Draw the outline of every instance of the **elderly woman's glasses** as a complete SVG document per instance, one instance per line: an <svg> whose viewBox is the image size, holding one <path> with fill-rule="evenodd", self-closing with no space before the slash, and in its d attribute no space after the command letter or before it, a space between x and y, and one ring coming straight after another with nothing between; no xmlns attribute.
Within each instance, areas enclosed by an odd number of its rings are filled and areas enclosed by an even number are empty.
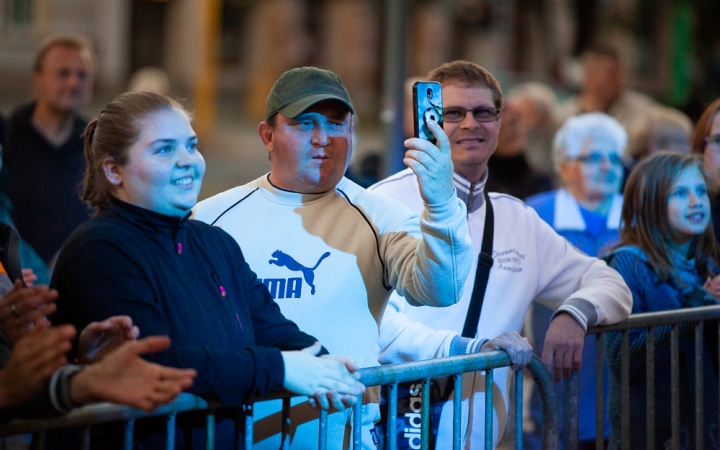
<svg viewBox="0 0 720 450"><path fill-rule="evenodd" d="M576 160L589 165L600 165L604 161L609 161L610 164L616 166L622 166L623 162L619 155L615 154L605 155L601 153L592 152L586 155L581 156L576 158Z"/></svg>
<svg viewBox="0 0 720 450"><path fill-rule="evenodd" d="M720 135L715 134L717 135L706 136L704 140L707 146L712 147L715 149L720 149Z"/></svg>
<svg viewBox="0 0 720 450"><path fill-rule="evenodd" d="M480 107L469 110L461 107L453 107L449 108L443 109L443 118L445 122L456 123L461 122L465 119L467 112L471 112L474 118L478 122L493 122L500 118L501 115L500 110L492 108Z"/></svg>

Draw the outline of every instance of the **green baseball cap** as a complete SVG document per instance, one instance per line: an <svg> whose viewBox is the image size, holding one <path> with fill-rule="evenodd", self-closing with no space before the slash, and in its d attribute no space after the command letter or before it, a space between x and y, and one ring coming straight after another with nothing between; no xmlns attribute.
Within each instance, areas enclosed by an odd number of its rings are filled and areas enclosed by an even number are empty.
<svg viewBox="0 0 720 450"><path fill-rule="evenodd" d="M353 115L354 110L351 104L349 93L337 75L330 71L312 67L303 67L289 70L280 76L273 86L267 98L266 105L265 120L279 113L292 119L314 104L324 100L337 100L345 104Z"/></svg>

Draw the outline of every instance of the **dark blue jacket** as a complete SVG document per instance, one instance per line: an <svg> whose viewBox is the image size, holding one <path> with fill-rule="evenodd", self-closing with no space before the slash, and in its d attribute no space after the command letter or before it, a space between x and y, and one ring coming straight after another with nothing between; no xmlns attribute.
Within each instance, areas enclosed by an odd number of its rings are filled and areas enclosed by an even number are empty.
<svg viewBox="0 0 720 450"><path fill-rule="evenodd" d="M6 193L14 207L13 219L19 233L48 264L65 240L79 224L87 220L89 211L80 199L78 194L86 164L83 154L84 143L82 134L87 122L78 116L74 120L72 134L64 144L57 148L51 145L32 125L32 114L36 105L32 103L18 108L9 119L3 155L3 168L0 174L0 189Z"/></svg>
<svg viewBox="0 0 720 450"><path fill-rule="evenodd" d="M173 340L170 349L145 358L167 366L197 369L198 375L190 392L208 398L216 398L228 406L242 405L250 396L263 396L273 390L281 389L284 378L284 367L280 351L300 349L312 345L316 339L300 331L296 325L284 317L264 286L249 268L235 240L222 230L198 221L162 215L116 200L107 211L81 226L71 235L59 255L51 285L58 290L57 312L52 318L54 323L73 323L79 331L92 321L98 321L114 315L129 315L140 329L141 336L168 335Z"/></svg>

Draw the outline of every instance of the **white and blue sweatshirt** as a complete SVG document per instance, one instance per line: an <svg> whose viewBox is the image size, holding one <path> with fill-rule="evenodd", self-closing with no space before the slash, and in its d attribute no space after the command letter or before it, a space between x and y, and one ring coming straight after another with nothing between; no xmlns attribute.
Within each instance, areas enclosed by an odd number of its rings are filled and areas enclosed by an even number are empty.
<svg viewBox="0 0 720 450"><path fill-rule="evenodd" d="M344 177L333 190L318 194L303 194L282 190L273 186L266 175L246 185L234 188L199 203L195 208L195 218L222 228L237 240L251 268L268 288L284 315L294 321L300 328L318 338L331 354L351 357L362 367L378 365L378 339L380 322L393 289L414 305L446 306L457 303L472 263L472 244L468 236L465 204L454 196L442 204L423 207L414 214L399 202L367 191ZM307 427L308 448L317 448L317 414L312 415L312 427ZM330 415L331 426L333 419L346 423L349 412ZM293 448L302 448L302 438L296 433Z"/></svg>

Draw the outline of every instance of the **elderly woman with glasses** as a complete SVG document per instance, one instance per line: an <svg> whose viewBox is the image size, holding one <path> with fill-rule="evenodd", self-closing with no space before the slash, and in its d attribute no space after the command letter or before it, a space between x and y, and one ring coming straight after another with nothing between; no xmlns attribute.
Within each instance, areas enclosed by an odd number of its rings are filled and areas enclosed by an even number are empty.
<svg viewBox="0 0 720 450"><path fill-rule="evenodd" d="M569 118L556 133L553 143L553 156L556 169L563 183L563 188L529 197L526 201L555 231L589 256L601 256L618 242L622 203L621 187L624 166L621 157L628 140L627 133L617 120L603 113L588 113ZM581 406L579 423L580 441L595 442L595 365L585 363L580 368L580 386ZM547 330L552 311L534 302L532 324L536 351L541 355L543 339ZM585 339L582 360L586 362L595 360L595 337ZM605 372L605 387L608 380ZM605 429L609 429L607 419Z"/></svg>
<svg viewBox="0 0 720 450"><path fill-rule="evenodd" d="M709 105L703 113L697 123L695 127L691 141L692 148L692 152L704 155L704 164L710 178L709 182L711 183L710 190L715 193L711 197L711 207L713 228L716 239L720 236L720 197L717 193L717 187L720 183L720 113L720 98Z"/></svg>

